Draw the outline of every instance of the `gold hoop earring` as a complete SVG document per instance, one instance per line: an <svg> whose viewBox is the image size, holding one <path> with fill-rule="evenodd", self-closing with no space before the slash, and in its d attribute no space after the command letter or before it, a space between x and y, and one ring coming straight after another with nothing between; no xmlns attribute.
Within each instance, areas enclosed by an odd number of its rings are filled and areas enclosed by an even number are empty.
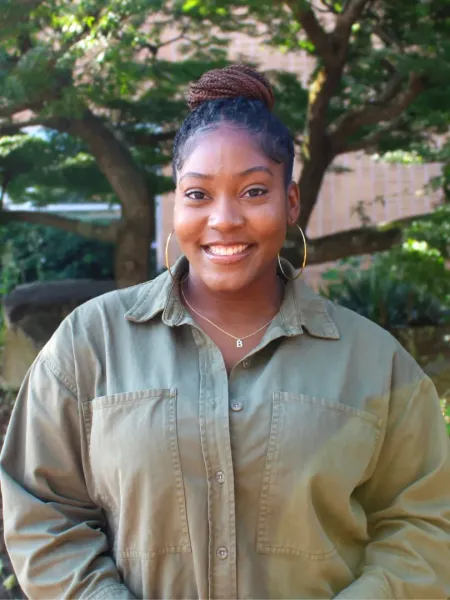
<svg viewBox="0 0 450 600"><path fill-rule="evenodd" d="M299 277L300 277L306 265L307 257L307 245L305 236L303 231L301 227L296 222L295 224L299 230L303 239L304 246L304 250L303 263L301 268L299 272L295 277L291 277L287 276L283 269L280 258L280 256L278 253L278 261L279 267L283 275L289 280L295 280Z"/></svg>
<svg viewBox="0 0 450 600"><path fill-rule="evenodd" d="M176 279L173 275L170 268L169 261L169 247L172 235L173 235L174 231L174 229L173 229L168 236L166 243L165 252L165 265L173 281L176 281Z"/></svg>

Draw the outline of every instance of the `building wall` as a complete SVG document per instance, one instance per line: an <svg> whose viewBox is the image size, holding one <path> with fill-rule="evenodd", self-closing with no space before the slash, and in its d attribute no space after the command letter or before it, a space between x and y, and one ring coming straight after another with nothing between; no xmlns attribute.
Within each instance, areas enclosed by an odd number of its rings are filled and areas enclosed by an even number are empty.
<svg viewBox="0 0 450 600"><path fill-rule="evenodd" d="M319 198L307 230L308 237L314 238L359 226L362 221L356 209L363 203L365 215L374 223L389 221L403 217L428 212L439 200L439 193L428 191L426 187L431 178L439 174L440 169L438 164L412 165L393 165L376 161L362 153L339 156L333 165L350 169L350 172L336 173L331 171L326 175ZM278 69L296 72L306 86L311 72L312 64L309 58L303 53L285 55L261 44L256 40L237 34L230 49L230 57L235 60L246 60L259 64L263 70ZM173 194L168 194L162 201L160 211L160 241L157 252L159 264L163 265L165 242L172 228ZM305 277L310 284L316 287L320 284L320 274L331 265L325 264L310 267L305 270ZM179 251L175 240L170 247L170 260L174 261ZM176 59L175 51L172 47L168 52L167 58ZM297 162L296 167L297 176L301 167Z"/></svg>

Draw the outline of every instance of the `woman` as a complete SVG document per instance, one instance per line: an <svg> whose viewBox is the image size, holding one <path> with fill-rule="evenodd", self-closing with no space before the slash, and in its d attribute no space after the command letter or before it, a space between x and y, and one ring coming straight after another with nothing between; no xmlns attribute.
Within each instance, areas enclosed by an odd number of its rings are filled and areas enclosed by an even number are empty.
<svg viewBox="0 0 450 600"><path fill-rule="evenodd" d="M432 383L390 335L362 317L327 302L307 288L289 263L277 259L289 224L294 224L299 214L299 191L292 179L293 143L288 131L272 113L273 93L264 77L246 66L236 66L207 73L190 90L191 112L179 131L174 148L176 191L174 230L185 256L154 281L100 297L78 308L67 318L36 360L19 393L1 458L6 542L21 585L30 598L356 598L448 598L450 594L450 451L438 399Z"/></svg>

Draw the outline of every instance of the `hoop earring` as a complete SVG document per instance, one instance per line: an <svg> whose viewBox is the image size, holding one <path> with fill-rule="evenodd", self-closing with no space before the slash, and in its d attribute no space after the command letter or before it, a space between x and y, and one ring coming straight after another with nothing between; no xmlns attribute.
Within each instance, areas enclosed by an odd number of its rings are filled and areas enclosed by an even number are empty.
<svg viewBox="0 0 450 600"><path fill-rule="evenodd" d="M298 228L301 234L303 240L304 246L304 250L303 263L301 268L299 272L295 277L291 277L287 276L283 269L280 258L280 256L278 253L278 261L279 267L283 275L289 280L295 280L299 277L300 277L306 265L307 257L307 245L305 236L303 231L301 227L296 222L295 224Z"/></svg>
<svg viewBox="0 0 450 600"><path fill-rule="evenodd" d="M170 268L169 261L169 247L171 239L171 238L174 232L174 228L168 236L166 243L165 252L165 265L173 281L177 281L175 277L173 275Z"/></svg>

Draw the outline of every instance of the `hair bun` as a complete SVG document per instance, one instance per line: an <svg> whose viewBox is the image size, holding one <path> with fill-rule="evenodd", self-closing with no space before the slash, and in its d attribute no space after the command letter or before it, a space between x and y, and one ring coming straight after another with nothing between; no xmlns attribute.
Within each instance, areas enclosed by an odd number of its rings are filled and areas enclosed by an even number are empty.
<svg viewBox="0 0 450 600"><path fill-rule="evenodd" d="M191 110L195 109L203 103L210 100L243 97L261 101L269 110L273 109L275 102L273 91L271 86L266 77L255 69L249 66L241 64L236 64L220 69L214 69L204 73L198 81L190 86L188 97L188 105Z"/></svg>

